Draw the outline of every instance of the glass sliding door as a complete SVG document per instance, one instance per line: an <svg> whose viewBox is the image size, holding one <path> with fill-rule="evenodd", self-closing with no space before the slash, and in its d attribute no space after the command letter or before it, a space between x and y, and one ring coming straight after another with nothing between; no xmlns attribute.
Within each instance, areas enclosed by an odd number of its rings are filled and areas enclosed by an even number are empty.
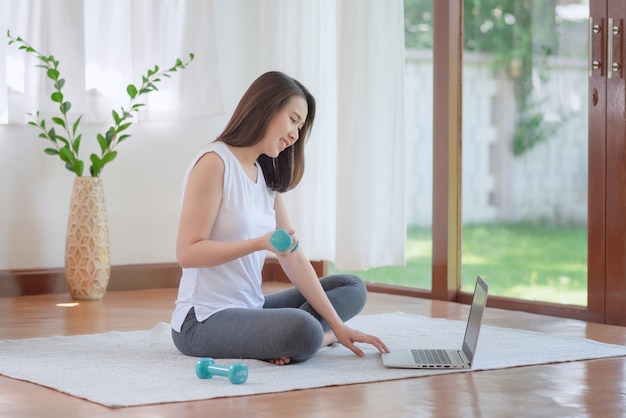
<svg viewBox="0 0 626 418"><path fill-rule="evenodd" d="M490 294L522 299L586 306L587 301L588 113L587 64L589 3L584 0L504 1L498 0L464 0L462 136L462 235L461 256L462 290L471 292L477 274L482 275L491 285Z"/></svg>

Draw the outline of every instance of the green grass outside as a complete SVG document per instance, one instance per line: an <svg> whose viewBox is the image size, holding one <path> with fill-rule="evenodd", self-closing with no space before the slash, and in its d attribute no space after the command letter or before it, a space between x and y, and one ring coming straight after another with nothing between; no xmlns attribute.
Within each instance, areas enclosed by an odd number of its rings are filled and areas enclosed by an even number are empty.
<svg viewBox="0 0 626 418"><path fill-rule="evenodd" d="M490 294L530 300L536 300L567 304L587 305L587 233L585 227L540 225L528 223L464 225L462 233L462 289L469 292L473 290L474 279L478 273L490 283ZM412 227L407 230L407 266L374 268L366 271L352 271L367 281L427 289L431 289L431 271L432 249L430 228Z"/></svg>

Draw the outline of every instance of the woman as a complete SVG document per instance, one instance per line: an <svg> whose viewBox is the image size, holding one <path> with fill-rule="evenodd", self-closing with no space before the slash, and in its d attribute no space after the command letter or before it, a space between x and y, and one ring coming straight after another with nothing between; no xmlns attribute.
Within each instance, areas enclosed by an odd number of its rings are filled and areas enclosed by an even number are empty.
<svg viewBox="0 0 626 418"><path fill-rule="evenodd" d="M185 175L183 200L176 248L177 260L183 270L175 309L172 316L172 334L175 345L184 354L198 357L262 359L280 365L303 361L311 357L323 346L339 342L359 356L365 355L354 343L369 343L381 352L389 352L384 343L378 338L350 328L343 323L360 312L366 302L366 288L358 277L351 275L332 275L319 279L300 246L295 244L281 253L271 244L270 237L275 229L288 230L294 243L298 242L290 225L281 194L295 187L302 178L304 167L304 145L315 118L315 99L300 82L280 72L267 72L254 81L242 98L222 134L198 153ZM267 250L275 253L284 271L295 287L264 296L261 289L262 271Z"/></svg>

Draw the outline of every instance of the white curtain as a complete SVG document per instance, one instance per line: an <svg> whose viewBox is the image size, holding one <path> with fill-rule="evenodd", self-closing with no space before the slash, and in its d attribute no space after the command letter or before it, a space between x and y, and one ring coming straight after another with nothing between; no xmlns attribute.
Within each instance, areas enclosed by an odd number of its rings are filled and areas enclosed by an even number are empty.
<svg viewBox="0 0 626 418"><path fill-rule="evenodd" d="M311 89L317 100L316 122L307 149L307 166L302 184L285 197L293 223L310 259L332 260L339 269L364 269L387 265L402 265L405 261L406 222L405 217L403 103L404 73L403 0L300 0L265 0L261 2L260 53L264 70L282 70L300 80Z"/></svg>
<svg viewBox="0 0 626 418"><path fill-rule="evenodd" d="M222 111L220 91L217 72L212 2L193 0L116 0L98 1L76 0L0 0L0 8L8 17L1 27L10 29L12 36L20 36L44 55L53 55L60 62L59 69L66 82L64 89L66 97L71 103L74 116L82 114L86 123L107 123L111 121L111 110L129 104L125 86L131 83L139 85L143 75L157 64L161 69L171 68L178 58L187 62L190 53L196 54L192 64L182 72L157 84L158 91L141 98L140 102L148 104L139 114L140 120L171 120L212 115ZM24 123L30 118L25 114L36 109L45 114L56 113L57 107L49 98L52 85L38 65L36 58L13 45L0 50L6 58L8 97L0 96L0 116L4 115L3 123Z"/></svg>
<svg viewBox="0 0 626 418"><path fill-rule="evenodd" d="M0 42L0 57L3 57L0 61L0 124L6 124L8 120L8 103L7 98L8 88L5 88L7 79L6 72L7 67L6 62L6 56L7 42ZM8 27L8 10L9 12L8 2L4 1L0 1L0 28L4 29ZM0 29L0 36L4 36L4 32Z"/></svg>
<svg viewBox="0 0 626 418"><path fill-rule="evenodd" d="M339 115L337 155L338 165L337 200L337 228L337 267L347 269L365 268L385 265L401 265L405 263L406 234L404 108L404 65L403 0L386 1L382 0L344 0L339 2L338 81L338 101Z"/></svg>
<svg viewBox="0 0 626 418"><path fill-rule="evenodd" d="M335 0L262 0L260 12L260 55L262 71L280 70L294 77L303 83L316 98L317 110L315 124L306 148L306 166L304 178L297 188L286 194L285 199L292 222L308 256L316 260L335 260L336 179L337 175L336 158L336 53L336 12Z"/></svg>

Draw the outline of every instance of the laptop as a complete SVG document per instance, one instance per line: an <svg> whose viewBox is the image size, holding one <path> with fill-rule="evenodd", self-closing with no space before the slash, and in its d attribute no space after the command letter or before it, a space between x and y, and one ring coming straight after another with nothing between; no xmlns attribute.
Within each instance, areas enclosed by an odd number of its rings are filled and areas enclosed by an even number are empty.
<svg viewBox="0 0 626 418"><path fill-rule="evenodd" d="M444 368L448 369L471 368L477 345L480 328L484 309L486 305L488 290L488 284L479 276L477 276L473 298L468 319L464 338L461 349L421 349L417 348L413 349L408 348L392 350L390 353L381 353L383 365L389 368Z"/></svg>

